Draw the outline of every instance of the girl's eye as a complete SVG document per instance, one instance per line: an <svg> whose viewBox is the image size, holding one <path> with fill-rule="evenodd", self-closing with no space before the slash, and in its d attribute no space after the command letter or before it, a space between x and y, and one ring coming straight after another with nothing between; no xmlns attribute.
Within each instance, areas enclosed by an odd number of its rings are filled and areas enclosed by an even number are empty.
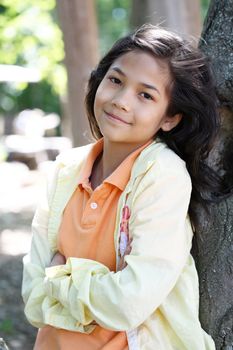
<svg viewBox="0 0 233 350"><path fill-rule="evenodd" d="M149 93L143 92L141 94L142 97L149 100L153 100L153 98Z"/></svg>
<svg viewBox="0 0 233 350"><path fill-rule="evenodd" d="M119 79L115 77L109 77L109 80L114 84L120 84L121 83L120 79Z"/></svg>

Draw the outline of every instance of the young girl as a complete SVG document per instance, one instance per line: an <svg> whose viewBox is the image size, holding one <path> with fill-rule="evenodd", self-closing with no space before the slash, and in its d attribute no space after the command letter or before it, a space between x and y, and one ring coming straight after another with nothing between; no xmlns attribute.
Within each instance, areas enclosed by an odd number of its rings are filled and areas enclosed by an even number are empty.
<svg viewBox="0 0 233 350"><path fill-rule="evenodd" d="M218 125L214 89L209 64L203 54L177 35L150 25L144 25L133 33L119 40L105 56L90 76L86 104L91 129L97 143L71 150L57 158L46 201L38 208L33 221L33 239L30 253L24 259L24 274L22 290L27 318L33 326L40 328L34 349L41 350L215 350L214 342L201 327L198 317L198 280L194 262L190 254L195 218L195 205L207 203L205 192L213 185L213 176L205 162L215 137Z"/></svg>

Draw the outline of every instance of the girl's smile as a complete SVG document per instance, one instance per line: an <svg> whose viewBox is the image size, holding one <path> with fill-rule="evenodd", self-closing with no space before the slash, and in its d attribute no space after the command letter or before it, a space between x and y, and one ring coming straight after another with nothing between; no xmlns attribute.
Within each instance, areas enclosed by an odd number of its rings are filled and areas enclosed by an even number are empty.
<svg viewBox="0 0 233 350"><path fill-rule="evenodd" d="M169 101L168 86L171 80L167 64L147 53L137 50L125 54L117 58L110 67L108 71L100 84L96 93L94 108L95 116L101 132L105 139L111 142L128 144L132 145L136 148L153 138L160 128L167 131L176 126L180 118L166 116L166 111Z"/></svg>
<svg viewBox="0 0 233 350"><path fill-rule="evenodd" d="M118 123L122 124L121 123L128 125L130 125L132 124L128 122L122 118L116 115L115 115L112 113L105 112L107 118L115 123L120 124Z"/></svg>

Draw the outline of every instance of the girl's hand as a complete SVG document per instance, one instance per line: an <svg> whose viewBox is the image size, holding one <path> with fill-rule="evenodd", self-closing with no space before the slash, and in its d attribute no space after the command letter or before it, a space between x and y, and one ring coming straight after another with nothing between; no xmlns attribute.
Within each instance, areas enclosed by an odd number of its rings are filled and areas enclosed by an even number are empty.
<svg viewBox="0 0 233 350"><path fill-rule="evenodd" d="M50 267L53 266L62 265L66 263L66 259L61 253L57 252L53 257L51 263L50 262Z"/></svg>
<svg viewBox="0 0 233 350"><path fill-rule="evenodd" d="M122 271L127 265L127 264L124 259L126 255L129 255L131 251L132 248L131 245L133 239L131 238L130 238L127 244L126 249L124 255L120 258L118 266L117 271Z"/></svg>

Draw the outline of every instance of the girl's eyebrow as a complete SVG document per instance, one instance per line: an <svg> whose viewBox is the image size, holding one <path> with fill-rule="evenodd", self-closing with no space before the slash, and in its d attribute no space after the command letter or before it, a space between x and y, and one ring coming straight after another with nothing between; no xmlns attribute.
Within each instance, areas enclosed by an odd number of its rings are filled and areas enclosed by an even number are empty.
<svg viewBox="0 0 233 350"><path fill-rule="evenodd" d="M154 90L155 91L160 95L160 93L158 89L154 86L146 83L141 83L139 84L145 87L145 88Z"/></svg>
<svg viewBox="0 0 233 350"><path fill-rule="evenodd" d="M158 89L154 86L153 85L141 82L139 84L143 86L148 89L149 89L156 91L160 96L160 93ZM113 67L109 68L117 72L121 75L125 77L126 77L126 75L120 68L115 66L116 67Z"/></svg>

